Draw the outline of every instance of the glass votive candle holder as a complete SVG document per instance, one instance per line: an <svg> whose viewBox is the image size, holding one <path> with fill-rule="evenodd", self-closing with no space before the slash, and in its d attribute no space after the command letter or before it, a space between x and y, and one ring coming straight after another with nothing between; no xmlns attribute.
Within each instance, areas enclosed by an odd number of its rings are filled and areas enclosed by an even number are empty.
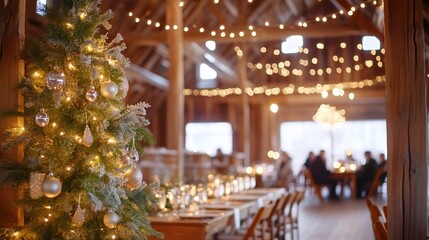
<svg viewBox="0 0 429 240"><path fill-rule="evenodd" d="M251 175L250 180L250 186L252 189L256 187L256 176L255 175Z"/></svg>
<svg viewBox="0 0 429 240"><path fill-rule="evenodd" d="M229 196L231 193L231 185L229 181L226 181L224 184L224 194L225 196Z"/></svg>
<svg viewBox="0 0 429 240"><path fill-rule="evenodd" d="M243 177L239 177L237 178L238 182L238 187L240 192L244 190L244 179Z"/></svg>
<svg viewBox="0 0 429 240"><path fill-rule="evenodd" d="M244 190L246 190L250 189L250 184L251 186L250 181L250 177L247 175L246 175L243 177L244 181Z"/></svg>
<svg viewBox="0 0 429 240"><path fill-rule="evenodd" d="M234 193L238 193L239 191L239 186L237 178L236 180L235 178L232 182L232 192Z"/></svg>

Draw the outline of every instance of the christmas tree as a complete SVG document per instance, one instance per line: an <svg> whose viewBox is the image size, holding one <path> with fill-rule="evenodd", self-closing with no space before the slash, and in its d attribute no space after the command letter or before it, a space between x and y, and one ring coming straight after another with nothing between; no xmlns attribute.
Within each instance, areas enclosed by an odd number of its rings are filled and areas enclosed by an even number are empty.
<svg viewBox="0 0 429 240"><path fill-rule="evenodd" d="M25 117L25 128L12 128L6 131L7 140L2 143L2 151L18 144L25 144L25 163L0 161L0 185L8 182L25 188L24 198L18 202L27 212L28 220L22 229L14 230L4 230L0 238L21 239L145 239L152 234L160 235L152 229L146 217L156 201L154 193L159 184L146 185L142 180L142 173L135 165L139 158L140 149L138 143L151 141L151 135L147 127L149 123L145 116L148 105L144 103L125 106L124 99L128 90L128 83L123 70L129 62L121 53L125 48L120 35L109 41L107 35L100 32L110 28L108 21L112 16L112 12L100 13L99 1L83 0L64 0L58 8L47 11L49 23L46 29L46 36L44 40L26 44L27 76L20 85L25 101L24 112L8 113Z"/></svg>

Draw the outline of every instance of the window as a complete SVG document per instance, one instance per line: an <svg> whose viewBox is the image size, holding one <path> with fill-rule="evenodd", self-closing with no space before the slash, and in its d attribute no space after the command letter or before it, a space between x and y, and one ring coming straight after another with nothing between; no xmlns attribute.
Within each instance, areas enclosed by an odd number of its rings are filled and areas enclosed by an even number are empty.
<svg viewBox="0 0 429 240"><path fill-rule="evenodd" d="M206 40L205 45L210 51L214 51L216 48L216 42L215 42L211 40L209 41L207 41Z"/></svg>
<svg viewBox="0 0 429 240"><path fill-rule="evenodd" d="M216 152L217 147L221 149L223 153L228 154L232 154L232 128L230 123L224 122L208 122L206 123L190 123L186 124L186 135L185 144L186 150L195 152L199 152L206 153L213 156Z"/></svg>
<svg viewBox="0 0 429 240"><path fill-rule="evenodd" d="M363 50L379 50L380 48L380 42L378 38L373 36L364 36L362 39L362 44Z"/></svg>
<svg viewBox="0 0 429 240"><path fill-rule="evenodd" d="M334 161L345 159L346 151L351 150L354 159L360 161L364 161L364 151L371 151L374 159L378 160L378 155L382 153L386 154L387 148L386 125L385 120L368 120L364 121L350 121L337 125L333 129ZM285 122L281 124L281 149L287 152L293 158L292 163L292 167L295 173L299 171L306 159L309 152L312 151L317 155L321 149L326 150L327 163L327 167L332 169L331 136L330 128L323 127L323 125L310 121L305 122Z"/></svg>
<svg viewBox="0 0 429 240"><path fill-rule="evenodd" d="M45 16L46 14L47 0L37 0L36 8L36 12L38 15Z"/></svg>
<svg viewBox="0 0 429 240"><path fill-rule="evenodd" d="M203 80L212 80L217 78L217 72L212 68L206 64L205 63L201 63L199 67L199 71L200 79Z"/></svg>
<svg viewBox="0 0 429 240"><path fill-rule="evenodd" d="M299 52L300 48L304 47L303 46L303 37L300 35L293 35L288 37L287 37L285 41L281 43L281 49L282 53L287 54L291 53L295 53Z"/></svg>

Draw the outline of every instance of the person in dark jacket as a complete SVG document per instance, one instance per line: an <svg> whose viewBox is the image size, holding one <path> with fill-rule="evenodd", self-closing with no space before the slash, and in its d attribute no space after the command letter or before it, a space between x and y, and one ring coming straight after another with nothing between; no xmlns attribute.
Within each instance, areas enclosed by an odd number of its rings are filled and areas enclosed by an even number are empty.
<svg viewBox="0 0 429 240"><path fill-rule="evenodd" d="M318 184L328 184L330 185L330 189L329 198L332 199L338 199L338 197L336 193L336 189L337 181L331 177L331 172L326 168L326 164L325 151L321 150L319 154L316 158L316 159L311 162L308 167L313 177L314 181Z"/></svg>
<svg viewBox="0 0 429 240"><path fill-rule="evenodd" d="M368 191L368 189L370 185L374 179L375 176L377 171L378 165L375 159L372 158L372 155L370 151L366 151L365 156L366 162L357 173L357 195L355 195L359 198L365 197Z"/></svg>

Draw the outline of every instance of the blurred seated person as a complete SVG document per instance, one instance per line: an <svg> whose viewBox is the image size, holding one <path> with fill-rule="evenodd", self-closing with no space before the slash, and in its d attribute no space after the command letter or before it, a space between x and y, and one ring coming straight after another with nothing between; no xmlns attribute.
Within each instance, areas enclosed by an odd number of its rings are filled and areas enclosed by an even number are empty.
<svg viewBox="0 0 429 240"><path fill-rule="evenodd" d="M384 183L387 176L387 165L386 165L387 163L385 157L385 156L382 152L379 156L378 170L379 169L383 168L385 169L383 174L380 177L380 183Z"/></svg>
<svg viewBox="0 0 429 240"><path fill-rule="evenodd" d="M214 169L218 173L223 174L227 174L229 165L228 160L228 159L223 153L221 149L222 148L218 148L217 147L215 156L212 157L212 165Z"/></svg>
<svg viewBox="0 0 429 240"><path fill-rule="evenodd" d="M336 190L337 180L333 179L331 175L331 173L326 167L326 159L325 154L327 153L323 150L321 150L319 154L316 158L316 159L311 162L308 169L309 169L311 173L316 184L326 184L330 185L329 198L332 199L338 199L338 197L336 193Z"/></svg>
<svg viewBox="0 0 429 240"><path fill-rule="evenodd" d="M311 162L316 159L316 157L313 151L310 151L306 160L304 164L304 166L308 168Z"/></svg>
<svg viewBox="0 0 429 240"><path fill-rule="evenodd" d="M376 174L378 165L376 161L372 158L372 155L370 151L366 151L364 154L365 156L365 160L366 160L365 164L361 166L360 170L357 173L357 189L356 187L357 193L357 197L360 198L365 197L368 191L368 189L374 178Z"/></svg>
<svg viewBox="0 0 429 240"><path fill-rule="evenodd" d="M281 151L281 158L279 159L280 163L278 170L277 177L277 179L274 185L276 187L284 188L289 189L290 184L294 182L294 177L291 165L292 158L285 151Z"/></svg>

